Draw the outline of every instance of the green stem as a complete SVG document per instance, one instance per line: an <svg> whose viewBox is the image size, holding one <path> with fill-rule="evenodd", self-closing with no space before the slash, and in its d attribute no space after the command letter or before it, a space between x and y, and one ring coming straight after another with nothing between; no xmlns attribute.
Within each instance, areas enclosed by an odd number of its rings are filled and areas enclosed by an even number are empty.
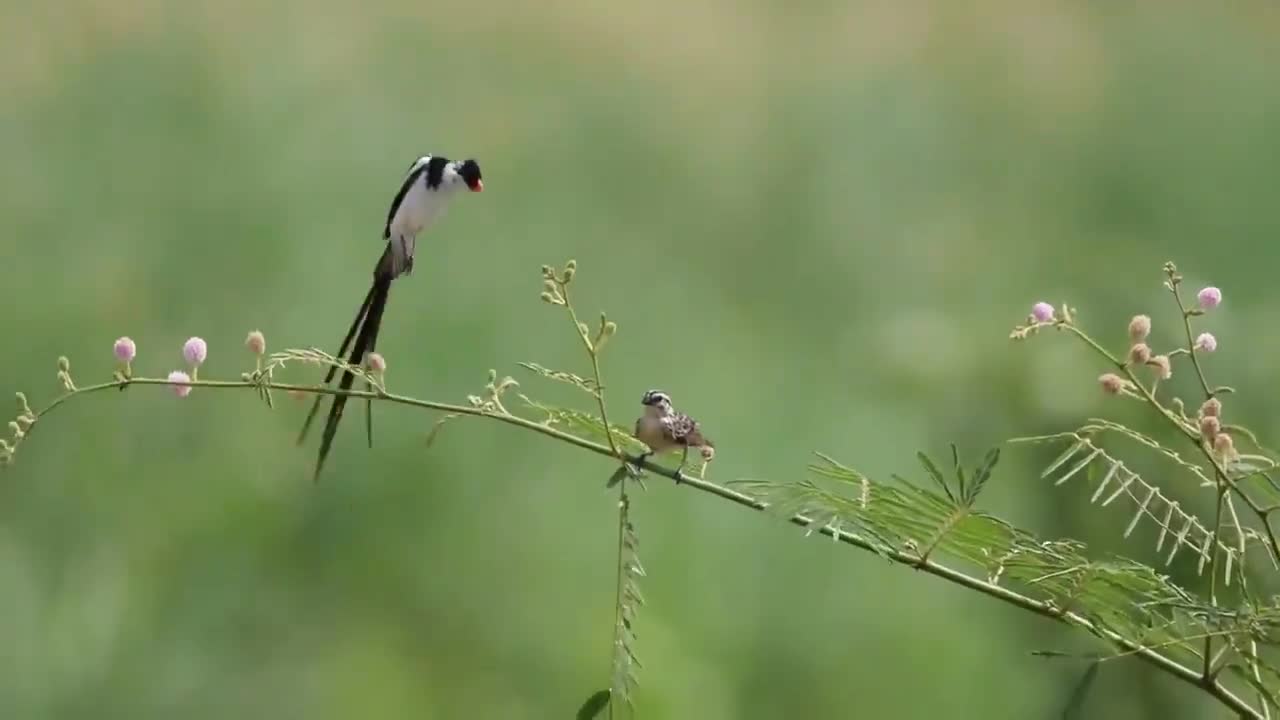
<svg viewBox="0 0 1280 720"><path fill-rule="evenodd" d="M617 676L617 665L620 655L626 652L622 647L624 627L623 622L623 595L626 574L624 566L625 558L624 548L625 538L625 530L629 512L629 497L623 489L619 489L619 507L615 591L615 617L613 637L613 643L610 650L611 665L613 669L610 685L612 689ZM612 692L609 707L609 717L613 719L617 696ZM625 485L625 477L621 484Z"/></svg>
<svg viewBox="0 0 1280 720"><path fill-rule="evenodd" d="M612 433L611 426L608 420L604 392L604 388L599 361L599 353L586 332L582 330L582 325L571 302L566 282L556 281L562 297L575 331L579 336L589 356L592 367L595 387L592 393L596 400L601 414L602 422L606 430L606 436L608 444L614 455L621 460L624 456L617 446Z"/></svg>
<svg viewBox="0 0 1280 720"><path fill-rule="evenodd" d="M611 680L611 690L617 691L613 684L617 677L616 668L620 654L627 651L622 647L624 630L623 619L623 597L626 575L625 532L628 519L630 501L627 491L627 476L623 474L618 485L619 506L615 588L615 620L610 651L611 663L615 671ZM599 359L599 350L589 337L578 317L571 301L567 281L556 279L556 284L574 329L579 336L590 359L594 383L593 395L597 403L610 454L626 464L626 455L617 446L607 412L602 375ZM609 704L609 720L615 717L617 694L612 692Z"/></svg>
<svg viewBox="0 0 1280 720"><path fill-rule="evenodd" d="M1064 613L1047 603L907 552L888 548L857 535L826 525L817 529L819 534L931 575L1049 619L1086 630L1171 676L1202 689L1242 718L1264 720L1264 716L1216 680L1206 681L1201 673L1074 613ZM617 457L613 449L518 416L485 411L477 408L423 400L387 393L337 389L328 387L268 382L264 386L277 390L365 398L427 409L492 419L562 441L605 457ZM679 486L712 495L742 507L765 512L769 504L747 494L692 476L684 476ZM125 385L172 385L167 378L135 378L79 388L64 394L36 414L42 418L71 398ZM627 461L652 473L676 480L676 473L642 456L625 456ZM241 381L195 381L178 384L210 388L257 388L263 384ZM787 518L789 523L810 529L814 520L798 513Z"/></svg>
<svg viewBox="0 0 1280 720"><path fill-rule="evenodd" d="M1196 352L1195 341L1191 324L1191 316L1187 310L1181 298L1179 290L1180 283L1170 280L1170 290L1177 304L1182 317L1187 343L1187 350L1197 374L1199 381L1207 399L1215 395L1209 386Z"/></svg>
<svg viewBox="0 0 1280 720"><path fill-rule="evenodd" d="M488 411L480 408L423 400L391 393L351 389L343 390L335 387L269 382L265 384L245 381L205 381L173 382L166 378L135 378L77 388L57 398L46 407L36 412L36 417L40 419L72 398L77 396L130 385L168 385L210 388L248 388L265 387L275 390L369 399L463 415L491 418L554 438L580 447L607 455L614 455L610 450L590 441L531 420L513 414ZM32 425L32 430L41 423Z"/></svg>
<svg viewBox="0 0 1280 720"><path fill-rule="evenodd" d="M1221 528L1222 512L1228 486L1228 481L1222 468L1215 462L1215 477L1218 487L1216 497L1215 522L1210 541L1210 550L1211 556L1209 565L1210 579L1209 597L1212 605L1217 606L1216 592L1218 559L1220 552L1217 541ZM1180 277L1171 275L1169 283L1169 289L1177 305L1183 320L1187 353L1191 360L1206 399L1210 399L1215 395L1210 388L1197 354L1191 323L1191 317L1180 295ZM1204 641L1204 653L1203 675L1207 681L1211 676L1213 660L1212 645L1212 636L1207 636ZM1197 446L1203 445L1197 438Z"/></svg>
<svg viewBox="0 0 1280 720"><path fill-rule="evenodd" d="M1163 406L1141 382L1129 366L1114 356L1078 327L1070 323L1063 323L1058 326L1070 331L1126 376L1139 390L1144 400L1170 422L1179 432L1193 443L1213 468L1218 484L1224 484L1242 500L1258 517L1266 531L1273 560L1280 560L1280 542L1267 520L1267 515L1263 508L1243 491L1237 484L1229 479L1225 469L1201 440L1198 432L1188 427L1175 413ZM1211 555L1211 561L1216 555L1215 551Z"/></svg>

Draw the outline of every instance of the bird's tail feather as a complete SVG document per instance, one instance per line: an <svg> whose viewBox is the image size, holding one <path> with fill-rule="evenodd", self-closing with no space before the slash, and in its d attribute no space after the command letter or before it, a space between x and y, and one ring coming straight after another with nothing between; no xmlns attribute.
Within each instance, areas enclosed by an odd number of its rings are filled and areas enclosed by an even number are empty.
<svg viewBox="0 0 1280 720"><path fill-rule="evenodd" d="M362 364L371 344L376 341L377 336L389 293L392 277L387 273L375 278L365 315L348 360L348 365L357 366ZM344 410L347 397L334 394L331 407L322 436L320 449L313 479L318 480ZM354 381L354 374L348 369L344 369L338 387L340 391L349 391Z"/></svg>
<svg viewBox="0 0 1280 720"><path fill-rule="evenodd" d="M366 431L368 448L372 449L373 445L372 406L372 399L368 398L365 403ZM372 325L367 347L366 354L371 354L375 352L380 326L381 317L379 316L378 322ZM382 304L385 310L385 297ZM369 385L367 389L372 390L372 385Z"/></svg>
<svg viewBox="0 0 1280 720"><path fill-rule="evenodd" d="M376 281L370 288L336 354L340 358L345 354L353 339L364 322L377 286ZM325 396L318 393L315 399L302 427L296 443L300 446L305 440L310 427L316 416ZM337 366L330 366L322 384L326 386L331 382L337 370Z"/></svg>

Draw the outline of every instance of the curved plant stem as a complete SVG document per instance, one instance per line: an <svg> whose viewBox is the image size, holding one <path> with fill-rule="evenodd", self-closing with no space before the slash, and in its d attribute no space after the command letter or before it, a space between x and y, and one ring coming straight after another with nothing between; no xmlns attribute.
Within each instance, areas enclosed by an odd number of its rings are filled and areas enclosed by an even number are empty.
<svg viewBox="0 0 1280 720"><path fill-rule="evenodd" d="M1082 616L972 576L909 552L885 547L859 535L825 525L815 531L846 545L874 553L895 563L917 569L941 579L1054 621L1083 629L1157 669L1203 690L1242 719L1262 720L1266 717L1217 680L1099 625ZM182 385L222 389L267 387L274 390L341 395L491 419L544 435L605 457L617 458L618 453L612 448L512 414L487 411L479 408L429 401L391 393L336 389L322 386L236 381L193 381ZM680 481L679 486L717 497L747 509L765 512L769 504L747 494L692 476L678 476L675 471L658 465L646 457L623 455L627 462L661 476ZM134 378L83 387L66 393L35 414L41 419L72 398L126 385L173 385L167 378ZM789 523L810 528L814 520L800 513L787 517Z"/></svg>
<svg viewBox="0 0 1280 720"><path fill-rule="evenodd" d="M608 420L603 384L599 360L599 350L583 329L585 326L579 320L572 304L568 290L568 283L562 282L557 282L565 307L574 326L574 330L579 336L589 356L592 368L595 385L591 393L595 397L601 416L602 422L606 428L611 427ZM614 455L620 459L624 457L616 444L611 432L605 434L608 444Z"/></svg>
<svg viewBox="0 0 1280 720"><path fill-rule="evenodd" d="M1192 362L1206 398L1212 398L1214 394L1209 385L1198 358L1193 333L1190 322L1191 314L1186 308L1179 291L1180 283L1180 277L1177 281L1171 280L1170 291L1176 302L1183 320L1183 324L1187 341L1187 352Z"/></svg>
<svg viewBox="0 0 1280 720"><path fill-rule="evenodd" d="M630 499L628 494L626 464L628 459L616 443L608 417L600 361L601 344L591 341L586 325L580 322L572 302L568 287L571 275L565 274L553 279L569 318L589 358L594 384L590 391L597 403L610 453L623 464L618 487L618 522L615 589L615 616L610 648L611 666L610 700L608 706L608 717L613 720L621 697L630 702L627 687L630 675L631 650L627 641L628 631L626 613L628 578L631 572L631 560L626 547L628 540ZM601 338L605 327L605 317L601 316ZM618 670L622 666L621 678Z"/></svg>
<svg viewBox="0 0 1280 720"><path fill-rule="evenodd" d="M1214 394L1209 385L1199 359L1191 325L1191 314L1187 309L1181 297L1180 291L1181 277L1170 268L1169 289L1177 305L1183 321L1187 352L1195 370L1206 400L1213 398ZM1210 579L1209 597L1212 604L1216 606L1217 567L1220 550L1217 542L1221 527L1222 513L1228 487L1228 480L1222 468L1215 462L1215 479L1217 484L1215 518L1210 543L1211 556L1209 565ZM1213 657L1212 646L1212 636L1205 636L1204 641L1204 657L1203 674L1206 679L1211 677ZM1265 525L1266 518L1263 514L1262 518Z"/></svg>
<svg viewBox="0 0 1280 720"><path fill-rule="evenodd" d="M1273 562L1280 561L1280 541L1269 524L1267 510L1245 492L1228 477L1225 469L1212 452L1201 440L1197 431L1190 428L1181 418L1158 401L1154 395L1140 380L1129 365L1114 356L1080 328L1070 323L1060 323L1058 327L1068 330L1084 342L1134 384L1145 401L1168 421L1185 437L1193 443L1213 468L1218 482L1231 490L1256 514L1266 532ZM1218 553L1214 552L1211 556L1211 564Z"/></svg>

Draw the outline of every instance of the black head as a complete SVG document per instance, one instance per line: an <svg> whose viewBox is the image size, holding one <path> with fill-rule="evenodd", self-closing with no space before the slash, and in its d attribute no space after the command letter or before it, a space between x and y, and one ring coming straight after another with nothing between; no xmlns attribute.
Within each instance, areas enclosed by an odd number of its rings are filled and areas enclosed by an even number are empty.
<svg viewBox="0 0 1280 720"><path fill-rule="evenodd" d="M668 394L660 390L649 390L643 396L641 401L642 405L649 406L671 406L671 399Z"/></svg>
<svg viewBox="0 0 1280 720"><path fill-rule="evenodd" d="M477 161L473 159L466 159L458 164L457 169L458 174L472 192L479 192L483 190L481 171Z"/></svg>

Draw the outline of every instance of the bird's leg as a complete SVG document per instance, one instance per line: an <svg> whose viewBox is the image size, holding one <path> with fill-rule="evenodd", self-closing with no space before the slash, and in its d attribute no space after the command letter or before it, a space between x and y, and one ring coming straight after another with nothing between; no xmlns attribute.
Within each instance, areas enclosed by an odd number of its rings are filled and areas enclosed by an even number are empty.
<svg viewBox="0 0 1280 720"><path fill-rule="evenodd" d="M405 235L400 235L399 238L403 263L403 274L411 274L413 265L413 258L414 252L409 246L409 241Z"/></svg>
<svg viewBox="0 0 1280 720"><path fill-rule="evenodd" d="M653 450L648 450L638 456L633 464L637 472L637 477L643 470L643 464L654 454Z"/></svg>
<svg viewBox="0 0 1280 720"><path fill-rule="evenodd" d="M682 468L686 465L689 448L686 444L683 451L681 461L675 472L675 480L678 485L682 482Z"/></svg>

